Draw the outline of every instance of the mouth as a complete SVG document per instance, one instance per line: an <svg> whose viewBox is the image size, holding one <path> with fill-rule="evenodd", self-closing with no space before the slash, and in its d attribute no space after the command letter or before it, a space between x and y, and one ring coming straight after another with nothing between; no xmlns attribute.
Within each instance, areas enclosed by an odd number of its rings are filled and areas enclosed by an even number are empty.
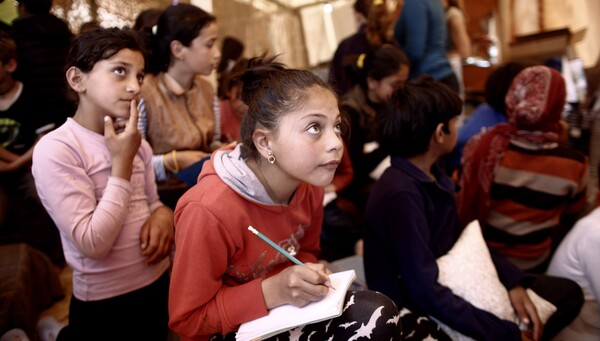
<svg viewBox="0 0 600 341"><path fill-rule="evenodd" d="M323 167L327 169L334 170L337 168L340 163L340 161L338 160L335 160L322 164L322 168Z"/></svg>

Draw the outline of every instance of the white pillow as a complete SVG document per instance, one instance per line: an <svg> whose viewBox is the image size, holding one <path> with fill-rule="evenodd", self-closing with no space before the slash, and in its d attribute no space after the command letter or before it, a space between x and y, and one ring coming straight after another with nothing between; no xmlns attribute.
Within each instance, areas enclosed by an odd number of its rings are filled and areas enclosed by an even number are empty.
<svg viewBox="0 0 600 341"><path fill-rule="evenodd" d="M494 314L502 319L518 323L518 318L511 304L508 292L499 279L488 249L482 235L479 223L475 220L466 227L455 244L447 254L437 259L439 270L438 282L452 290L454 294L461 297L476 307ZM530 298L536 307L541 320L544 324L557 309L553 304L540 297L531 290L527 289ZM454 340L472 340L472 339L454 330L438 321L443 330Z"/></svg>

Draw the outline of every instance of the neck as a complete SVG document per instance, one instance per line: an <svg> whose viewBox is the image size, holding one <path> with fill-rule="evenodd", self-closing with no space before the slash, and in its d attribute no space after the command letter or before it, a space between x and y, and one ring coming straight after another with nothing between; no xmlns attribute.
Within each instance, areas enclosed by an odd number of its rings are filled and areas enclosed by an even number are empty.
<svg viewBox="0 0 600 341"><path fill-rule="evenodd" d="M193 81L195 75L188 72L184 72L175 66L173 66L168 69L167 73L174 79L178 82L181 87L185 89L189 89L192 87Z"/></svg>
<svg viewBox="0 0 600 341"><path fill-rule="evenodd" d="M367 89L367 98L370 102L374 103L378 103L378 101L375 97L375 95L373 91L369 89L368 91Z"/></svg>
<svg viewBox="0 0 600 341"><path fill-rule="evenodd" d="M266 160L258 159L259 160L249 159L247 163L248 165L255 174L267 192L272 201L276 204L283 205L288 205L298 185L299 184L291 184L289 179L283 177L276 164L270 165Z"/></svg>
<svg viewBox="0 0 600 341"><path fill-rule="evenodd" d="M437 160L439 156L432 155L429 151L424 154L418 155L407 159L410 162L432 179L436 181L436 179L431 170L433 166Z"/></svg>
<svg viewBox="0 0 600 341"><path fill-rule="evenodd" d="M82 126L90 130L100 134L104 134L104 115L100 115L100 113L96 113L90 108L88 108L83 98L80 96L80 101L76 112L73 117L74 120Z"/></svg>
<svg viewBox="0 0 600 341"><path fill-rule="evenodd" d="M20 83L11 78L7 79L4 83L0 85L0 97L7 98L9 97L16 92Z"/></svg>

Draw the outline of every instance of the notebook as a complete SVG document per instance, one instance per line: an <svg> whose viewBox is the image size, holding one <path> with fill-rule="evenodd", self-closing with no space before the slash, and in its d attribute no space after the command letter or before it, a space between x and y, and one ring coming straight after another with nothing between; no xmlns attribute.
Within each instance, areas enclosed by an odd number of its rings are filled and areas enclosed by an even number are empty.
<svg viewBox="0 0 600 341"><path fill-rule="evenodd" d="M268 315L242 324L236 334L236 341L245 341L262 340L298 326L330 319L341 315L346 292L356 276L354 269L340 272L329 274L331 284L336 290L330 289L327 295L321 300L317 302L313 302L301 308L290 305L284 305L271 309Z"/></svg>

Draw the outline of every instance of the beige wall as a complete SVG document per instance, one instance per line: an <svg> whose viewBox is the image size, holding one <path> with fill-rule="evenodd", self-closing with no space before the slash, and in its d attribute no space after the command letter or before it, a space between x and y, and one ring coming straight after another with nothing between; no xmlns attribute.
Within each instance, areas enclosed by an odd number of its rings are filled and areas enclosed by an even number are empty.
<svg viewBox="0 0 600 341"><path fill-rule="evenodd" d="M213 1L213 9L218 21L220 37L231 36L236 38L245 44L244 56L249 57L256 56L268 51L269 55L280 54L280 61L291 66L300 67L307 65L306 55L299 18L293 12L282 9L273 13L267 13L257 10L253 6L232 0Z"/></svg>
<svg viewBox="0 0 600 341"><path fill-rule="evenodd" d="M600 54L600 23L598 19L600 12L600 1L596 0L545 0L544 5L545 10L544 21L541 25L547 30L563 28L570 28L575 34L584 28L586 30L582 40L575 43L573 50L569 51L569 57L581 57L584 61L585 67L590 67L594 65ZM510 8L512 0L499 0L497 9L498 19L498 27L501 39L501 43L504 59L511 60L509 45L513 34L518 35L537 33L540 25L534 17L538 9L535 1L527 0L521 0L515 8ZM512 12L516 7L517 13Z"/></svg>
<svg viewBox="0 0 600 341"><path fill-rule="evenodd" d="M600 21L598 20L600 17L600 1L596 0L586 0L587 4L588 25L586 34L581 42L575 45L577 55L584 59L585 65L587 67L594 66L600 55Z"/></svg>

